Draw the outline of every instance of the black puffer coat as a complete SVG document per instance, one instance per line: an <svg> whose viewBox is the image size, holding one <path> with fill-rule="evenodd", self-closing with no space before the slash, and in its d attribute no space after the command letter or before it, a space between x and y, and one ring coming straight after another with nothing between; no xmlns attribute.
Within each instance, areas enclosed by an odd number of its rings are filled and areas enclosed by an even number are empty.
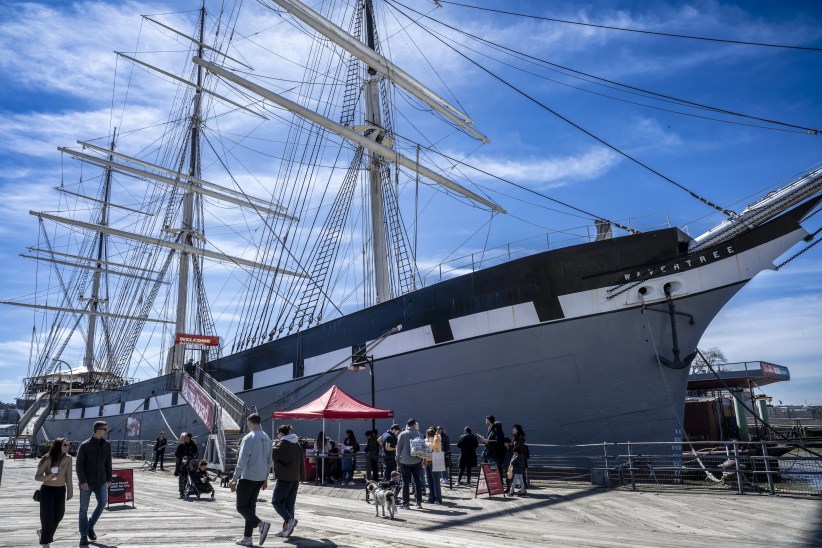
<svg viewBox="0 0 822 548"><path fill-rule="evenodd" d="M475 435L473 434L465 434L459 438L457 446L460 450L459 467L462 468L477 467L477 453L476 453L479 443Z"/></svg>

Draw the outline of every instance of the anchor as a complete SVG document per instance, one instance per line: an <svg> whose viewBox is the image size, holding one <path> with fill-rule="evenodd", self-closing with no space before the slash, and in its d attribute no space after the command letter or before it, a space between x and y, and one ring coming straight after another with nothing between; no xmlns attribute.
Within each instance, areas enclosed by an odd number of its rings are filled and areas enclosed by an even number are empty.
<svg viewBox="0 0 822 548"><path fill-rule="evenodd" d="M663 287L668 307L668 311L656 310L646 306L646 310L660 312L669 314L671 323L673 361L659 355L660 362L672 369L677 370L689 367L691 363L697 355L697 350L683 359L680 357L680 353L676 320L676 315L688 316L690 325L694 325L694 317L690 314L677 311L671 295L671 285L667 282Z"/></svg>

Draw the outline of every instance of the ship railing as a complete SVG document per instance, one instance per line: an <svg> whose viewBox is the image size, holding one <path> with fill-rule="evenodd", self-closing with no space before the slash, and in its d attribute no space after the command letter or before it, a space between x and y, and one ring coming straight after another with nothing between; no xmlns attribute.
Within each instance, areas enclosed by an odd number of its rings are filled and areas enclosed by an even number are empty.
<svg viewBox="0 0 822 548"><path fill-rule="evenodd" d="M594 241L598 238L596 225L587 224L575 227L548 232L509 242L472 253L465 254L434 265L420 267L419 277L423 286L523 257L550 250ZM654 214L654 219L637 222L641 218L630 218L621 222L629 227L642 231L670 228L670 221L666 212L664 219Z"/></svg>
<svg viewBox="0 0 822 548"><path fill-rule="evenodd" d="M540 484L575 486L590 485L634 490L671 491L683 490L694 491L803 495L822 495L822 440L810 441L787 440L775 441L701 441L689 443L674 440L670 442L636 442L570 445L529 444L530 457L528 462L527 475L530 481Z"/></svg>

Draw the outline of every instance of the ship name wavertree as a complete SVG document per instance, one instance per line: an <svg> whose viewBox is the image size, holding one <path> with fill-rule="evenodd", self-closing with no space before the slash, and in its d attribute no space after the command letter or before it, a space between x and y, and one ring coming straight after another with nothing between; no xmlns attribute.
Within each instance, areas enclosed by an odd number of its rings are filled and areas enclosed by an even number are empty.
<svg viewBox="0 0 822 548"><path fill-rule="evenodd" d="M731 245L721 246L711 251L697 255L691 255L684 259L644 271L638 270L634 273L633 271L623 273L625 281L644 279L663 274L669 274L691 269L714 261L724 259L736 253L735 248Z"/></svg>

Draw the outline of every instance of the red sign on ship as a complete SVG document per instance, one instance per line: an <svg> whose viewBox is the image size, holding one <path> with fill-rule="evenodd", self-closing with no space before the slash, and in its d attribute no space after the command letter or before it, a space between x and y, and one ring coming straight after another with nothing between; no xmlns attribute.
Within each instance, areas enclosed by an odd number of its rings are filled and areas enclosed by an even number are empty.
<svg viewBox="0 0 822 548"><path fill-rule="evenodd" d="M208 346L219 346L219 336L194 335L192 334L178 333L175 337L175 344L194 344Z"/></svg>

